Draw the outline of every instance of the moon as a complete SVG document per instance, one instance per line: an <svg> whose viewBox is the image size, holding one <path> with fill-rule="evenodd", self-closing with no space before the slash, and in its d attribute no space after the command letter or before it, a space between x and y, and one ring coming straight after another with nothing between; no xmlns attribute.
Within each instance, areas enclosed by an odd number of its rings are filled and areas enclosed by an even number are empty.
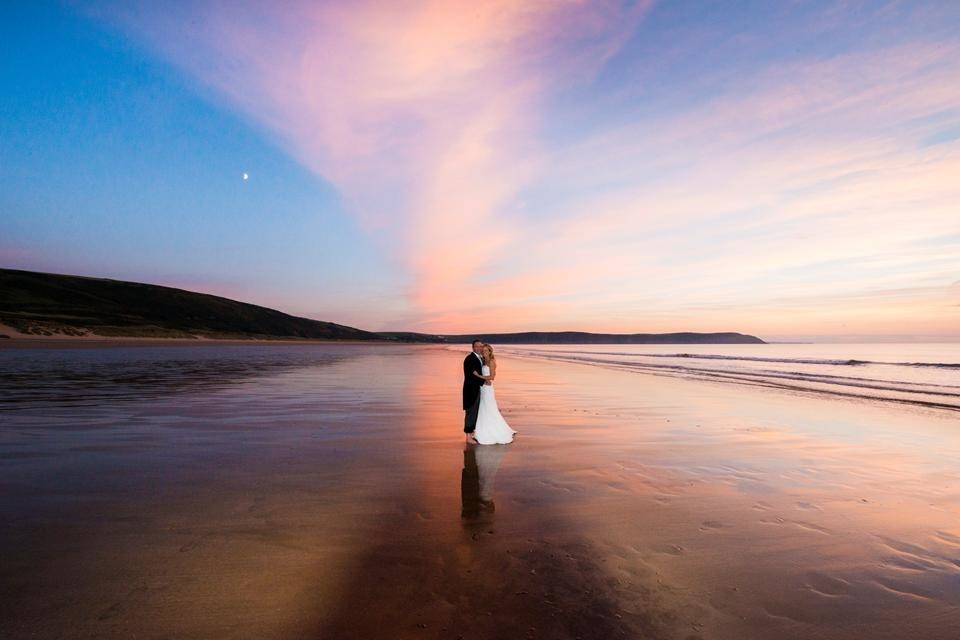
<svg viewBox="0 0 960 640"><path fill-rule="evenodd" d="M242 175L242 178L244 181L248 181L249 177L248 173L244 172Z"/></svg>

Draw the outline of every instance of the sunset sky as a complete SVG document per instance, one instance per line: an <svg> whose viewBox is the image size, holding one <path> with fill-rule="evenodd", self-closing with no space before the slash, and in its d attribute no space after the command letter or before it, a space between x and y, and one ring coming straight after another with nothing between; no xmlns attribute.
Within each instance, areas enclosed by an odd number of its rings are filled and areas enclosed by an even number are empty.
<svg viewBox="0 0 960 640"><path fill-rule="evenodd" d="M440 1L232 2L2 2L0 9L0 267L113 278L182 287L371 330L446 332L573 330L612 332L739 331L769 339L892 335L960 337L960 2L845 1L664 2L518 2Z"/></svg>

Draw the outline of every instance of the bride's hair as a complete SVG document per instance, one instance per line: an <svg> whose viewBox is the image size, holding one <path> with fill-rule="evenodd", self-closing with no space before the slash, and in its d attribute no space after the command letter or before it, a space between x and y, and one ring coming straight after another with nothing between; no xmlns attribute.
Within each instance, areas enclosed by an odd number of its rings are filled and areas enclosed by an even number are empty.
<svg viewBox="0 0 960 640"><path fill-rule="evenodd" d="M487 343L483 343L483 349L489 353L488 361L495 361L496 359L491 345Z"/></svg>

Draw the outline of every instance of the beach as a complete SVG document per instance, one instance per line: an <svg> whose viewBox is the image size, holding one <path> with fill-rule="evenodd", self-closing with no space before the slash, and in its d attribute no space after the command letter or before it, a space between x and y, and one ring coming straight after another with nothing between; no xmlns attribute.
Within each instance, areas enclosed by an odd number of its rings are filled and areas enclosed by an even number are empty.
<svg viewBox="0 0 960 640"><path fill-rule="evenodd" d="M505 348L498 351L497 399L504 416L519 433L514 444L474 448L463 443L460 388L465 347L371 344L247 345L168 345L0 350L0 505L4 518L0 580L0 634L5 638L715 638L953 638L960 619L960 413L948 408L717 379L678 377L616 364L582 362Z"/></svg>
<svg viewBox="0 0 960 640"><path fill-rule="evenodd" d="M377 340L338 340L282 337L264 338L247 337L241 338L211 338L200 334L184 338L137 336L105 336L79 329L76 334L54 333L50 335L24 333L7 324L0 323L0 349L37 349L106 348L138 346L143 347L182 346L218 346L257 345L319 345L342 344L397 344L397 341Z"/></svg>

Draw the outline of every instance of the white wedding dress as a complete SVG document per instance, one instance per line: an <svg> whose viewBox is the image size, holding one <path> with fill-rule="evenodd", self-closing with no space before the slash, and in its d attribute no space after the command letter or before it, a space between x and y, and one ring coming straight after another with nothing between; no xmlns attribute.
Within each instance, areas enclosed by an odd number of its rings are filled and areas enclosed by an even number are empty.
<svg viewBox="0 0 960 640"><path fill-rule="evenodd" d="M494 391L494 386L485 384L480 389L480 397L478 415L474 438L481 444L487 445L492 444L506 444L512 442L515 432L507 423L499 411ZM488 365L483 365L481 372L484 376L490 375L490 369Z"/></svg>

